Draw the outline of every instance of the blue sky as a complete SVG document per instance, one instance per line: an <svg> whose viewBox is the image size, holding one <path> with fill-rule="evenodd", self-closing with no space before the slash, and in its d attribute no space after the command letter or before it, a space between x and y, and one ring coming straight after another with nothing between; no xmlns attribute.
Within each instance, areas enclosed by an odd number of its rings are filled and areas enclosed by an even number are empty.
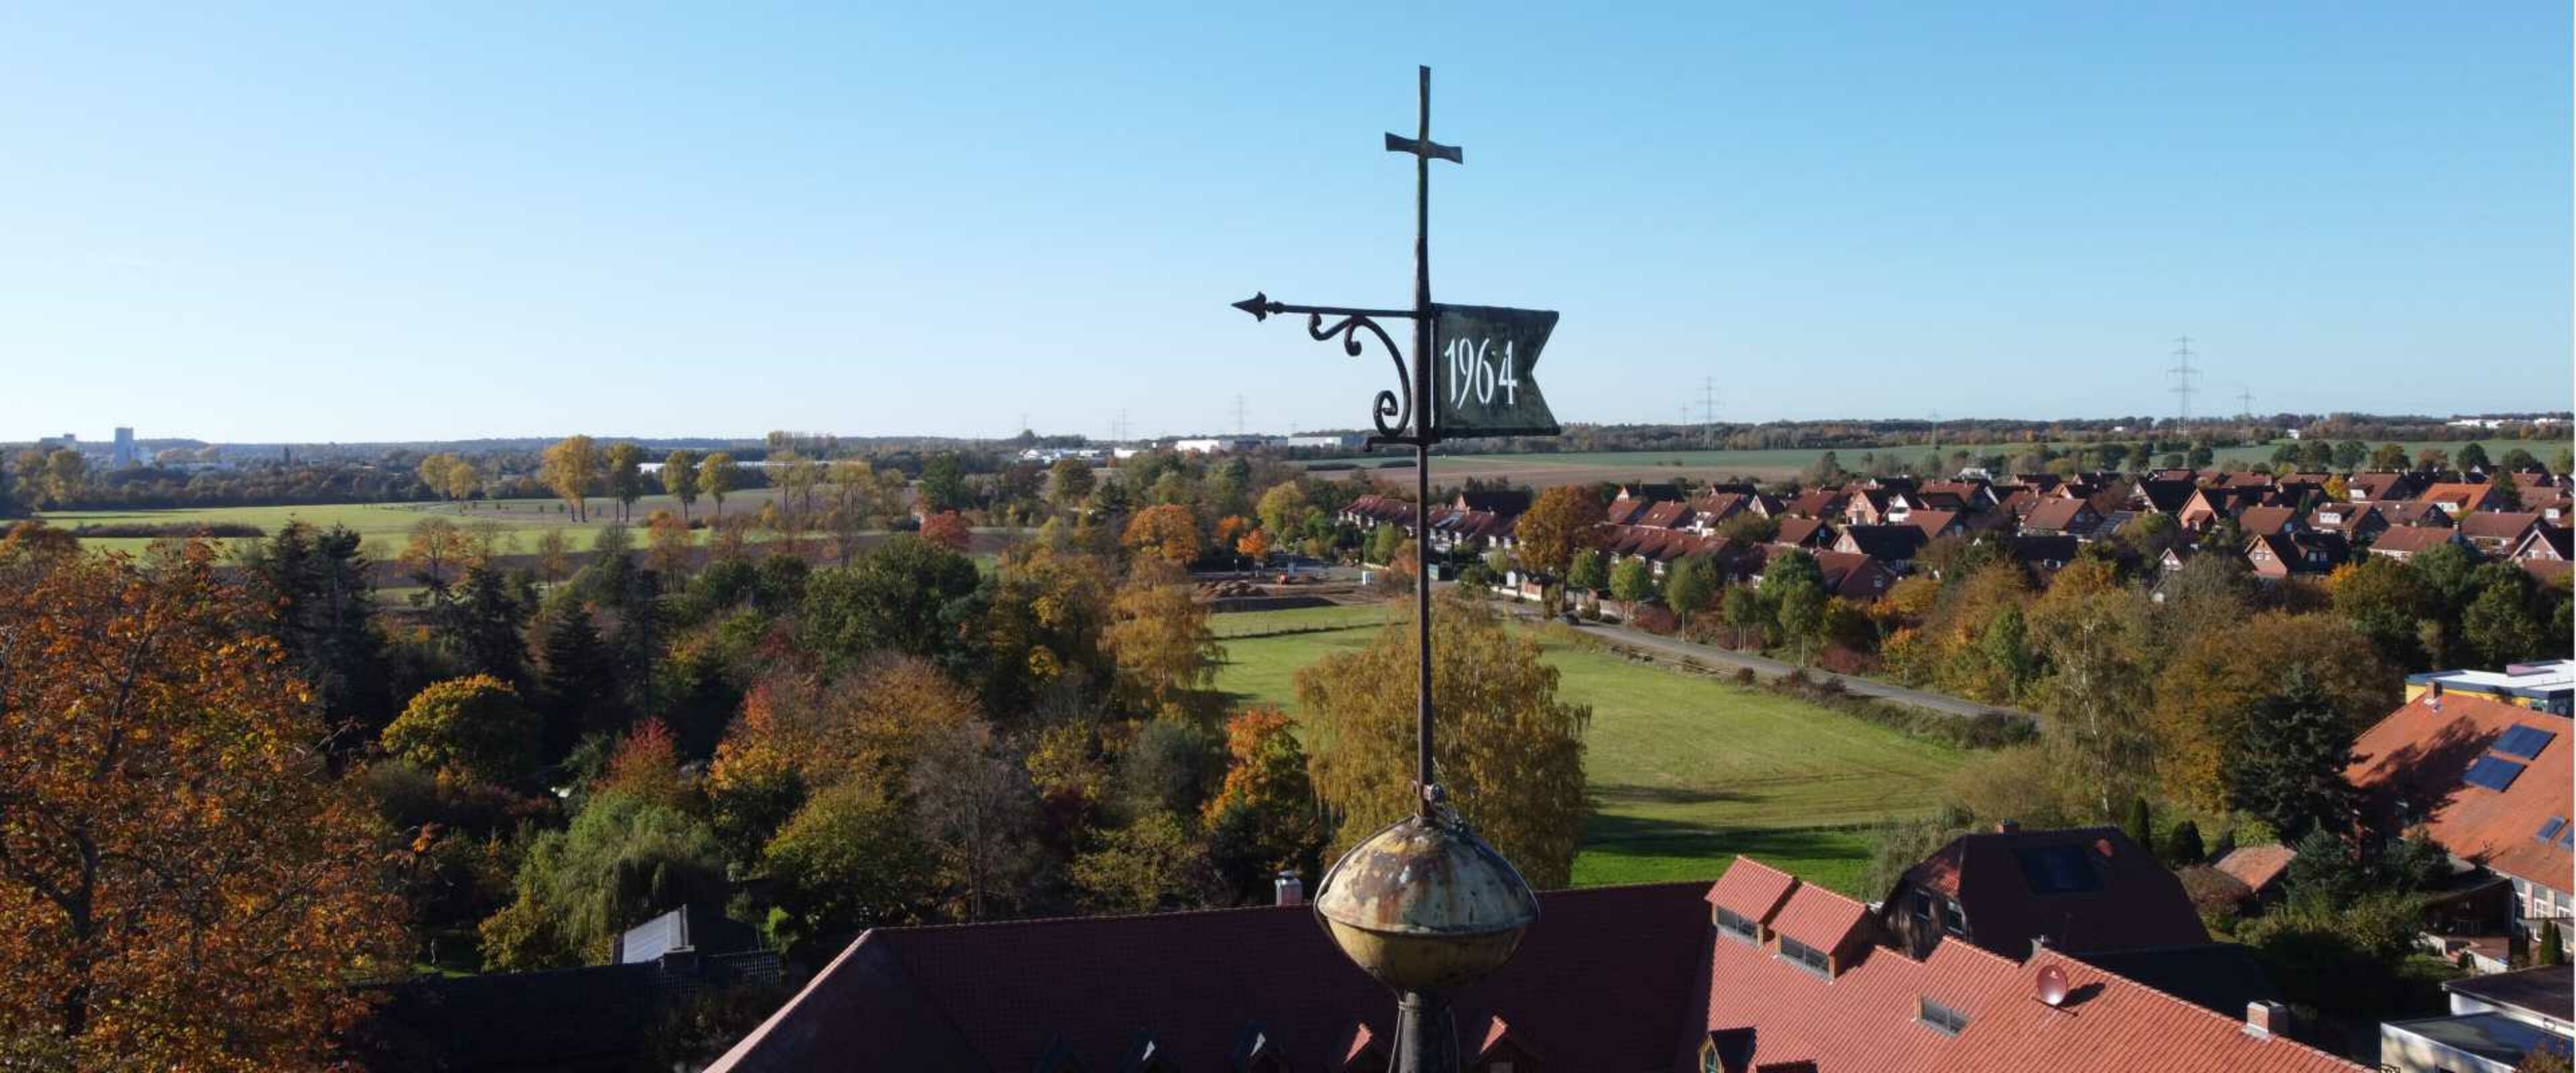
<svg viewBox="0 0 2576 1073"><path fill-rule="evenodd" d="M1231 428L1238 394L1254 429L1360 426L1386 368L1225 307L1258 288L1287 301L1401 306L1410 298L1411 169L1379 136L1412 129L1414 65L1435 67L1434 135L1467 151L1433 178L1434 296L1564 312L1537 376L1563 420L1674 421L1715 375L1721 418L2166 414L2170 339L2189 332L2208 370L2199 409L2369 410L2439 412L2570 405L2570 19L2565 2L2472 4L1502 5L1089 7L547 4L13 5L0 24L0 440L111 427L222 440L362 440L563 434L945 433L1106 432L1123 410L1136 434Z"/></svg>

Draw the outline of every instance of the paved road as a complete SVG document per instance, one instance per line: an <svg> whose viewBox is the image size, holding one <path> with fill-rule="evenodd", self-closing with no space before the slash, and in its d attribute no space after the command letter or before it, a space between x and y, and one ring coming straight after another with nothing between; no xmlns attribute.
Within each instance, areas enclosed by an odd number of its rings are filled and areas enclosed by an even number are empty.
<svg viewBox="0 0 2576 1073"><path fill-rule="evenodd" d="M1749 668L1764 678L1780 678L1796 668L1792 664L1764 657L1658 635L1618 625L1585 622L1578 628L1613 643L1626 645L1678 658L1690 658L1710 666L1725 668ZM1936 692L1905 687L1860 677L1836 674L1813 668L1804 669L1809 678L1838 680L1850 694L1956 716L1971 717L1995 711L2035 719L2029 712L1972 702ZM1523 606L1514 609L1525 618L1537 619L1536 609Z"/></svg>

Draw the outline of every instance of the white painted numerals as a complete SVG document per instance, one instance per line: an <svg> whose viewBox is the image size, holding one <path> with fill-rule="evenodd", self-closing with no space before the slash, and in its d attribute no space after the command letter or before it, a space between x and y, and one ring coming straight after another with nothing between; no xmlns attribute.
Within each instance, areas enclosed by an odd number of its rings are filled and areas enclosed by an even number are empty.
<svg viewBox="0 0 2576 1073"><path fill-rule="evenodd" d="M1472 396L1479 405L1492 405L1497 388L1501 390L1505 407L1515 406L1518 382L1514 373L1513 340L1504 340L1499 355L1492 353L1492 339L1452 339L1444 351L1449 363L1449 381L1453 407L1463 407Z"/></svg>

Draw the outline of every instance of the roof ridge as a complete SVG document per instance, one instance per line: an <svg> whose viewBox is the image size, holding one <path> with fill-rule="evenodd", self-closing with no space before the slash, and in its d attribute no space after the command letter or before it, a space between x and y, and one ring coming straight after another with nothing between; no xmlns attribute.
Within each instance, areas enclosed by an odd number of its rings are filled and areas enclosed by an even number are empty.
<svg viewBox="0 0 2576 1073"><path fill-rule="evenodd" d="M2190 1012L2233 1024L2242 1029L2245 1023L2242 1013L2232 1017L2116 972L2073 954L2046 948L2064 958L2075 961L2111 979L2115 979ZM2297 1048L2354 1068L2369 1069L2351 1060L2305 1043L2281 1032L2270 1031L2260 1038L2285 1042Z"/></svg>
<svg viewBox="0 0 2576 1073"><path fill-rule="evenodd" d="M1180 917L1200 917L1234 913L1250 913L1290 908L1312 910L1310 901L1292 906L1269 904L1210 907L1150 912L1094 914L1067 914L994 920L882 925L862 931L860 938L876 932L906 933L1078 922L1123 921ZM1667 888L1703 891L1714 885L1714 880L1665 880L1562 888L1538 893L1548 897L1577 896Z"/></svg>

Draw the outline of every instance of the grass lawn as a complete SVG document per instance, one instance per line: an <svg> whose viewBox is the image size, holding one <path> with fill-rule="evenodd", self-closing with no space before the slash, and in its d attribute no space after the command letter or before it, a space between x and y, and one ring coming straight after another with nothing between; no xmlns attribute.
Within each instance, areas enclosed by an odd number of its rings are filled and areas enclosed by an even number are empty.
<svg viewBox="0 0 2576 1073"><path fill-rule="evenodd" d="M1377 625L1385 621L1387 604L1369 603L1326 606L1245 613L1220 614L1212 617L1211 628L1220 639L1306 631L1342 629Z"/></svg>
<svg viewBox="0 0 2576 1073"><path fill-rule="evenodd" d="M1715 878L1737 852L1756 856L1805 878L1865 898L1882 893L1858 890L1872 847L1871 827L1882 819L1922 814L1933 805L1928 788L1965 760L1959 750L1913 739L1797 700L1636 663L1602 652L1551 643L1545 658L1561 672L1561 695L1595 710L1588 742L1587 777L1596 809L1573 873L1577 885ZM1294 671L1329 654L1365 646L1374 634L1368 627L1247 638L1259 619L1295 611L1216 616L1221 631L1235 632L1217 686L1248 701L1294 709Z"/></svg>
<svg viewBox="0 0 2576 1073"><path fill-rule="evenodd" d="M47 512L41 516L48 524L68 529L85 524L144 523L159 524L189 522L247 524L273 535L291 520L300 519L321 527L344 525L362 535L371 556L389 560L400 550L413 527L424 518L440 515L460 523L491 522L505 527L514 539L513 552L534 552L537 533L550 528L566 529L575 551L591 550L598 532L610 525L615 500L595 497L589 501L590 521L576 523L560 499L476 501L469 506L431 502L413 503ZM641 498L633 505L630 528L639 529L655 510L680 511L678 501L664 494ZM728 494L724 513L756 513L776 490L758 489ZM151 542L150 538L84 538L83 547L141 553ZM690 511L693 518L710 518L712 502L702 496ZM638 531L635 541L640 548L643 538Z"/></svg>

